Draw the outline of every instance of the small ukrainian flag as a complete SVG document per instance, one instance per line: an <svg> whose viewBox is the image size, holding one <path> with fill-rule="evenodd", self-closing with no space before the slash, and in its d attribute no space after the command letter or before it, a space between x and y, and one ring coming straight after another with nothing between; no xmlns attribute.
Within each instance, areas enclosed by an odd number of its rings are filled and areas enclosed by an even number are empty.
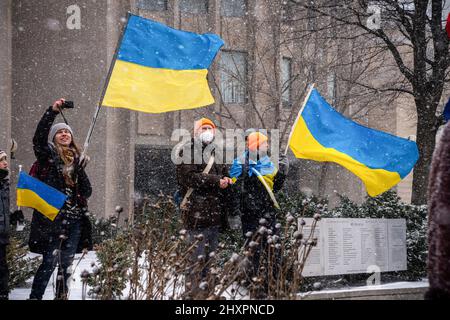
<svg viewBox="0 0 450 320"><path fill-rule="evenodd" d="M52 187L49 186L39 180L32 177L23 172L20 172L17 188L17 205L20 206L29 207L37 210L52 221L54 220L63 206L67 198L65 194Z"/></svg>

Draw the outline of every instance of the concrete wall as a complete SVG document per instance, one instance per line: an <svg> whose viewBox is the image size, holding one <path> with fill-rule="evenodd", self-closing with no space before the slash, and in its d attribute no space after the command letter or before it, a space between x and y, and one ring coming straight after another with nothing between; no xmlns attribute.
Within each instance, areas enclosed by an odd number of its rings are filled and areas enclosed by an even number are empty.
<svg viewBox="0 0 450 320"><path fill-rule="evenodd" d="M252 97L264 114L267 129L273 126L278 111L272 107L273 101L265 96L264 91L269 91L279 79L276 75L280 68L263 69L255 50L263 51L270 46L270 28L256 30L260 33L256 36L251 30L252 26L264 20L270 12L267 1L248 0L248 14L243 17L223 17L220 13L221 0L208 0L208 14L192 14L179 11L179 0L168 0L168 11L156 12L136 9L136 0L82 0L75 2L81 8L81 30L69 30L66 25L68 6L75 3L68 0L49 0L38 2L31 0L2 0L0 4L0 86L0 148L5 148L11 136L20 143L17 158L13 163L13 185L19 163L28 171L34 160L31 141L37 123L44 111L56 98L63 97L75 101L76 110L67 111L66 116L75 131L75 136L79 144L83 143L95 108L98 103L111 60L128 10L140 15L162 22L174 27L197 32L212 32L220 35L226 42L225 50L245 51L248 55L248 73L252 74L250 86L259 90ZM135 147L141 145L147 148L170 148L174 143L169 140L173 129L181 128L192 129L194 119L204 116L214 119L221 128L236 128L234 122L220 114L230 112L244 128L261 126L249 104L221 105L218 91L213 81L219 79L218 62L220 58L220 53L210 69L210 85L217 104L205 108L155 115L117 109L101 109L88 153L92 159L87 170L95 190L90 202L91 211L99 216L113 215L116 204L125 207L124 216L128 216L132 205L135 181ZM291 190L309 189L336 202L336 192L350 196L354 201L361 201L365 194L361 181L346 170L333 164L324 165L320 163L294 159L290 184ZM266 62L271 65L270 56L290 56L294 59L309 50L316 56L317 51L313 40L306 45L301 40L290 45L268 53ZM380 117L386 119L385 113L369 116L369 126L393 132L404 129L393 107L389 114L388 121L379 121ZM293 74L302 74L308 61L294 62ZM327 62L323 60L323 65L317 65L317 73L326 73ZM327 91L326 82L317 83L318 89L325 95ZM291 90L299 97L304 89L300 84ZM409 187L407 183L399 186L406 199ZM285 116L292 110L285 108L280 111ZM326 61L328 53L323 51L321 55ZM153 165L146 163L138 165Z"/></svg>
<svg viewBox="0 0 450 320"><path fill-rule="evenodd" d="M9 154L11 131L11 84L12 86L11 77L11 0L1 0L0 3L0 76L0 149L7 151Z"/></svg>
<svg viewBox="0 0 450 320"><path fill-rule="evenodd" d="M65 24L70 15L65 10L75 2L66 0L50 0L43 2L28 0L18 0L12 2L12 56L13 91L12 98L12 137L18 141L20 150L13 165L15 177L18 163L24 165L24 169L28 170L33 162L32 138L36 125L46 108L60 97L75 101L76 110L66 110L65 115L74 130L76 140L81 146L86 136L94 110L98 102L121 26L119 17L126 17L127 1L96 1L84 0L76 2L81 11L81 29L69 30ZM129 129L128 122L122 111L108 110L101 110L88 153L92 160L87 169L94 191L90 204L91 211L98 216L110 215L114 205L121 205L128 209L129 171L128 165L123 169L123 163L129 164ZM121 181L119 186L113 181Z"/></svg>

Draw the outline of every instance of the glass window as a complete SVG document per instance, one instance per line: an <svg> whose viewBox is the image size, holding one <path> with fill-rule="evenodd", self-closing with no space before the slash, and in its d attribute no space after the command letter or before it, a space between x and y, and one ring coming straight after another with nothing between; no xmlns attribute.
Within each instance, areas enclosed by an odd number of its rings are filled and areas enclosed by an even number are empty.
<svg viewBox="0 0 450 320"><path fill-rule="evenodd" d="M282 99L283 105L289 106L291 102L291 92L292 70L292 66L291 59L289 58L283 57L281 67L282 92Z"/></svg>
<svg viewBox="0 0 450 320"><path fill-rule="evenodd" d="M161 192L168 195L173 195L177 188L176 174L175 176L176 169L171 160L171 149L166 149L152 148L151 146L143 145L136 145L135 154L135 180L134 185L135 191L142 195L153 197L157 197Z"/></svg>
<svg viewBox="0 0 450 320"><path fill-rule="evenodd" d="M315 31L316 30L316 26L317 14L311 7L315 6L314 5L314 1L309 1L309 6L306 13L307 13L307 29Z"/></svg>
<svg viewBox="0 0 450 320"><path fill-rule="evenodd" d="M334 73L330 73L328 76L327 81L327 85L328 89L327 91L330 103L334 104L335 100L336 86L336 78Z"/></svg>
<svg viewBox="0 0 450 320"><path fill-rule="evenodd" d="M137 8L151 11L163 11L167 10L167 0L137 0Z"/></svg>
<svg viewBox="0 0 450 320"><path fill-rule="evenodd" d="M220 68L220 86L223 102L229 104L247 103L247 98L246 86L247 80L247 58L246 53L229 51L224 51L221 53Z"/></svg>
<svg viewBox="0 0 450 320"><path fill-rule="evenodd" d="M221 3L221 12L222 16L235 17L239 17L244 16L247 10L247 1L245 0L222 0Z"/></svg>
<svg viewBox="0 0 450 320"><path fill-rule="evenodd" d="M197 14L206 13L208 12L208 0L180 0L179 4L180 8L180 11L185 12L193 13Z"/></svg>

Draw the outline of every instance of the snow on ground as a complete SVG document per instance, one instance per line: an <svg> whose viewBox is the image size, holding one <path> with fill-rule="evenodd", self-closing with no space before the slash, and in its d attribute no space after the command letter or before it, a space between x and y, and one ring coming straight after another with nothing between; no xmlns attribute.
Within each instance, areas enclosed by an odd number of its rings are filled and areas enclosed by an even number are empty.
<svg viewBox="0 0 450 320"><path fill-rule="evenodd" d="M91 251L87 255L86 254L80 262L81 254L76 254L72 267L75 268L72 279L70 279L69 290L69 300L82 300L82 285L80 275L83 270L91 271L91 263L97 261L96 254L95 252ZM9 296L10 300L24 300L28 299L31 291L31 287L32 279L27 282L27 288L17 288L12 291ZM50 280L44 295L43 300L54 300L54 291L56 283L56 274L57 270L56 269L52 276ZM87 300L90 297L86 297Z"/></svg>
<svg viewBox="0 0 450 320"><path fill-rule="evenodd" d="M70 300L82 300L82 285L80 275L82 271L86 270L91 271L92 267L91 266L92 263L97 263L96 252L91 251L80 260L81 254L76 255L74 260L73 267L75 268L72 279L70 279L69 290L70 290L69 297ZM346 288L329 290L325 289L318 291L303 293L300 295L320 293L326 293L330 294L334 293L367 290L375 290L409 288L415 288L428 287L428 281L424 279L425 280L414 282L399 282L368 286L350 287ZM12 300L24 300L28 299L31 289L32 278L27 283L27 288L17 288L12 291L9 298ZM54 289L56 281L56 269L50 280L43 298L45 300L52 300L54 297ZM242 293L235 298L239 299L248 299L248 296L246 292L239 292ZM125 296L127 295L129 288L124 290ZM224 296L228 296L230 295L227 291ZM88 296L85 298L89 300Z"/></svg>
<svg viewBox="0 0 450 320"><path fill-rule="evenodd" d="M328 289L330 290L325 289L318 291L316 291L301 293L300 296L305 296L313 294L330 294L346 292L364 291L375 290L398 289L405 289L410 288L408 289L419 288L427 288L429 285L428 280L424 279L421 281L416 281L406 282L408 281L400 282L396 282L377 285L363 286L342 288L338 289Z"/></svg>

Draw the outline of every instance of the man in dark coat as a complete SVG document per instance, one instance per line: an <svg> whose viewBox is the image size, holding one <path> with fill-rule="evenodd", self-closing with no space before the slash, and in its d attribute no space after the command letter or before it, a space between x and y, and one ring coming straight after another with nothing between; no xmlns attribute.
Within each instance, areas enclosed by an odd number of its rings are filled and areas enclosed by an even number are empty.
<svg viewBox="0 0 450 320"><path fill-rule="evenodd" d="M220 229L227 224L227 214L228 203L226 190L232 182L228 175L228 171L225 165L212 162L211 157L215 156L215 147L213 143L216 127L211 120L203 118L195 122L194 138L180 149L179 155L183 162L177 165L177 179L183 200L180 205L183 225L187 231L190 243L199 240L197 249L191 255L191 262L195 263L198 257L202 256L207 260L209 253L217 248ZM201 275L191 273L187 277L187 287L195 291L201 278L205 276L208 269L204 268ZM203 172L211 160L209 172Z"/></svg>
<svg viewBox="0 0 450 320"><path fill-rule="evenodd" d="M428 192L428 258L427 267L428 271L429 289L426 294L426 299L450 299L450 122L446 123L433 155L430 174Z"/></svg>
<svg viewBox="0 0 450 320"><path fill-rule="evenodd" d="M20 211L16 211L10 215L9 192L9 169L7 159L7 155L4 151L0 150L0 300L7 300L9 292L8 284L9 276L9 271L7 263L6 250L9 243L9 238L10 224L14 226L17 221L23 221L23 213Z"/></svg>
<svg viewBox="0 0 450 320"><path fill-rule="evenodd" d="M56 287L56 299L67 299L67 279L71 276L69 269L75 253L80 252L80 248L92 249L89 218L87 214L87 200L92 192L91 184L85 171L80 162L79 150L73 140L73 131L66 123L53 124L56 117L64 105L64 99L60 99L46 110L37 127L33 140L33 146L37 161L33 166L32 173L38 179L64 193L69 197L66 203L53 222L38 211L34 209L31 225L29 244L30 252L43 254L43 261L34 278L30 299L41 299L53 271L58 263L58 277ZM68 155L66 159L61 158Z"/></svg>

